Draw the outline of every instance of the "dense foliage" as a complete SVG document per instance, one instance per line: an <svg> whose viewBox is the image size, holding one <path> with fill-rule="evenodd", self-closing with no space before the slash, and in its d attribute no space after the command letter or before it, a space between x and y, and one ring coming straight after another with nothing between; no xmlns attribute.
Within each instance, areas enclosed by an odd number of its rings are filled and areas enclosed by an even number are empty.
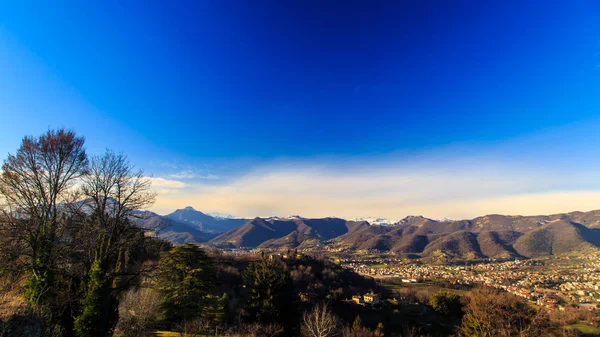
<svg viewBox="0 0 600 337"><path fill-rule="evenodd" d="M456 316L458 317L462 315L462 306L460 296L456 294L441 290L437 293L431 297L429 303L433 310L443 315L448 316Z"/></svg>
<svg viewBox="0 0 600 337"><path fill-rule="evenodd" d="M194 245L187 244L175 247L161 257L156 277L155 286L162 294L163 304L163 319L171 322L184 323L199 318L205 319L208 326L217 325L221 319L222 308L219 304L219 299L215 296L216 274L212 259L208 257L204 251Z"/></svg>
<svg viewBox="0 0 600 337"><path fill-rule="evenodd" d="M250 291L250 295L247 302L248 311L250 319L261 323L275 322L285 326L294 316L296 298L289 274L282 262L278 259L263 253L258 261L250 263L244 274L245 283Z"/></svg>

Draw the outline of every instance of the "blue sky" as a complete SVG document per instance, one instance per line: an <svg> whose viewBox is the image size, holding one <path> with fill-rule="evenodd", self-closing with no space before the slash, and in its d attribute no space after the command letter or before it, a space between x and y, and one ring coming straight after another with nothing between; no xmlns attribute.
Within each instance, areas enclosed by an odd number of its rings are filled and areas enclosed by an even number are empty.
<svg viewBox="0 0 600 337"><path fill-rule="evenodd" d="M600 4L596 1L551 2L527 1L485 2L333 1L208 1L166 2L8 2L0 7L0 153L14 152L24 134L39 134L49 128L68 127L87 137L88 152L99 155L106 147L126 153L137 166L152 174L160 194L154 209L163 213L188 205L207 211L221 211L245 216L299 213L306 216L400 216L419 213L431 217L469 217L491 212L518 214L600 208L599 140L600 112Z"/></svg>

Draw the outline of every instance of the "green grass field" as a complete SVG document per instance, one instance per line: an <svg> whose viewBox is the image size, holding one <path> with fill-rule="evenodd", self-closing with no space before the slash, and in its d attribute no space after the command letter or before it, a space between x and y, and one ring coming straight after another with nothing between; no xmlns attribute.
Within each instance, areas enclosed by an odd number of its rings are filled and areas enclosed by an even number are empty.
<svg viewBox="0 0 600 337"><path fill-rule="evenodd" d="M374 265L369 265L369 267L378 269L387 267L389 265L385 264L372 264Z"/></svg>
<svg viewBox="0 0 600 337"><path fill-rule="evenodd" d="M595 327L583 324L575 324L567 326L568 329L575 329L579 331L587 336L600 336L600 329Z"/></svg>

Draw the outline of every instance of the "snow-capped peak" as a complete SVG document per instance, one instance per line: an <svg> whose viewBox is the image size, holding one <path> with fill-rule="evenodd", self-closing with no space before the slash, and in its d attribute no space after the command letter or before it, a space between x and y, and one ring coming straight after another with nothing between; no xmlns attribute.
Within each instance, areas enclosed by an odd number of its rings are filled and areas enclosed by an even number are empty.
<svg viewBox="0 0 600 337"><path fill-rule="evenodd" d="M369 224L374 225L390 225L398 222L398 220L391 220L386 218L376 217L367 217L365 218L359 217L357 218L353 218L349 220L354 221L367 221Z"/></svg>
<svg viewBox="0 0 600 337"><path fill-rule="evenodd" d="M297 215L289 215L284 217L276 216L267 217L266 220L303 220L307 219L307 218Z"/></svg>
<svg viewBox="0 0 600 337"><path fill-rule="evenodd" d="M206 213L216 219L234 219L239 218L234 216L233 215L221 212L208 212L210 213Z"/></svg>

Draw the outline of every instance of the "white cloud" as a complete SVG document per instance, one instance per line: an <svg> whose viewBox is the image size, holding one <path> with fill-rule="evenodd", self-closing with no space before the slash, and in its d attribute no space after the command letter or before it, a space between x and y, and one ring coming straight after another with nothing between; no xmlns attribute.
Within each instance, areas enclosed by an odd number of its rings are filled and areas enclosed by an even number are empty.
<svg viewBox="0 0 600 337"><path fill-rule="evenodd" d="M189 170L184 170L177 173L173 174L170 175L171 178L178 179L192 179L196 177L197 176L193 171Z"/></svg>
<svg viewBox="0 0 600 337"><path fill-rule="evenodd" d="M600 120L553 130L496 144L458 144L412 154L391 154L378 156L338 157L286 160L263 164L236 178L211 182L198 180L167 196L159 196L154 209L160 213L167 213L188 204L202 210L218 211L246 217L297 214L309 217L340 216L345 218L376 216L391 218L401 218L407 215L421 215L434 218L469 218L492 213L527 215L557 213L578 210L600 209L600 172L597 168L600 163L600 138L595 137Z"/></svg>
<svg viewBox="0 0 600 337"><path fill-rule="evenodd" d="M169 175L170 178L179 179L189 180L193 179L206 180L219 180L220 178L219 176L212 174L198 174L195 172L191 170L184 170L177 173Z"/></svg>
<svg viewBox="0 0 600 337"><path fill-rule="evenodd" d="M185 188L186 184L180 181L174 180L169 180L164 178L158 177L152 177L148 179L150 179L152 187L155 188L163 188L176 189L180 189Z"/></svg>
<svg viewBox="0 0 600 337"><path fill-rule="evenodd" d="M394 164L386 166L381 164L369 164L354 169L305 165L301 167L278 166L264 167L238 179L221 185L192 185L157 201L156 210L166 212L189 204L200 209L221 211L243 216L261 216L298 214L311 217L335 216L348 217L384 216L390 218L400 218L410 214L417 214L437 218L468 218L491 213L518 214L530 214L551 213L585 209L600 208L600 189L580 191L581 187L590 186L588 182L595 179L600 183L600 175L582 172L567 176L562 173L505 166L481 165L465 162L464 166L454 164L441 167Z"/></svg>

